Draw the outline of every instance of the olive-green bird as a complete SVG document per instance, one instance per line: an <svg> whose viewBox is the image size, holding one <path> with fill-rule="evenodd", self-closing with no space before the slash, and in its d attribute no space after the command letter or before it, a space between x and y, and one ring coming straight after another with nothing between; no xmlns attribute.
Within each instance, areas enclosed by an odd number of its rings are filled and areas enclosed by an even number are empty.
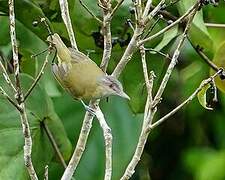
<svg viewBox="0 0 225 180"><path fill-rule="evenodd" d="M127 99L131 99L129 97L123 90L122 84L114 77L106 74L99 68L95 62L90 59L90 58L79 51L71 48L67 48L57 33L55 33L47 38L47 40L54 45L57 51L58 63L56 64L54 63L52 67L54 75L63 88L64 88L76 99L81 101L87 111L91 109L88 106L84 104L83 100L94 100L100 98L107 97L111 95L115 95L120 96Z"/></svg>

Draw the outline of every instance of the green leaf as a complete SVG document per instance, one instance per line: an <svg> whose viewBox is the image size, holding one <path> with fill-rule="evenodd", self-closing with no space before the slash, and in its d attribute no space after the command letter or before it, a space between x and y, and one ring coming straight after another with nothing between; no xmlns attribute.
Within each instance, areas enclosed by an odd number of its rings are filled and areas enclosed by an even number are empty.
<svg viewBox="0 0 225 180"><path fill-rule="evenodd" d="M35 169L40 177L42 177L45 165L50 163L54 156L54 151L48 138L43 128L42 124L43 120L49 127L65 159L68 159L71 153L71 146L70 142L67 137L65 131L61 122L54 110L54 108L51 102L44 90L37 85L26 101L26 111L28 119L30 126L33 143L32 158L34 165ZM0 140L1 144L0 149L0 166L2 167L0 173L0 179L29 179L27 175L27 171L24 165L23 155L23 151L24 139L22 134L22 130L20 122L20 117L18 112L4 97L0 96ZM23 91L26 91L32 82L33 80L30 76L21 74L20 78L21 80L21 86L23 87ZM9 86L1 76L0 82L0 86L8 93L11 98L14 98L14 95L11 90Z"/></svg>
<svg viewBox="0 0 225 180"><path fill-rule="evenodd" d="M199 91L197 95L199 103L206 109L209 110L214 110L211 108L207 107L206 95L207 91L210 87L210 84L208 84L202 88L201 91Z"/></svg>
<svg viewBox="0 0 225 180"><path fill-rule="evenodd" d="M48 35L48 33L46 29L42 26L35 27L31 24L34 20L38 20L41 17L45 17L45 16L40 7L36 4L31 1L25 0L15 0L15 9L16 19L22 23L23 25L34 33L40 38L44 40L45 40ZM0 11L1 11L8 15L8 1L6 0L0 0Z"/></svg>
<svg viewBox="0 0 225 180"><path fill-rule="evenodd" d="M195 46L200 45L198 46L202 47L208 51L212 51L213 49L213 42L204 23L202 10L198 11L193 20L193 21L192 25L188 34L191 40L191 41ZM193 0L182 0L177 3L179 14L182 15L197 1Z"/></svg>
<svg viewBox="0 0 225 180"><path fill-rule="evenodd" d="M213 63L214 63L219 67L225 68L225 41L223 41L216 52L213 59ZM217 76L215 79L215 83L218 89L224 93L225 93L225 80L223 80L219 77ZM214 74L215 72L212 68L210 71L210 74Z"/></svg>
<svg viewBox="0 0 225 180"><path fill-rule="evenodd" d="M178 25L175 26L166 32L164 34L163 38L159 44L154 48L156 51L159 51L169 44L178 34L179 30L178 32Z"/></svg>

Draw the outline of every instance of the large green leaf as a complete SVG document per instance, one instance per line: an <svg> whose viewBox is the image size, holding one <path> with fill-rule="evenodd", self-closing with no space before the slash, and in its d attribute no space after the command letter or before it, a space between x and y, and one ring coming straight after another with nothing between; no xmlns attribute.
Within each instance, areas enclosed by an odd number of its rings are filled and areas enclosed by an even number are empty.
<svg viewBox="0 0 225 180"><path fill-rule="evenodd" d="M159 51L169 44L178 34L179 30L178 32L178 25L175 26L166 32L164 34L163 38L159 44L154 48L154 50Z"/></svg>
<svg viewBox="0 0 225 180"><path fill-rule="evenodd" d="M34 20L38 20L40 17L44 17L44 14L39 6L31 1L27 0L15 0L15 14L16 19L22 23L25 27L29 29L39 37L44 40L47 37L48 33L44 27L43 29L43 26L34 27L32 24L32 23ZM8 1L6 0L0 0L0 11L1 11L8 15Z"/></svg>
<svg viewBox="0 0 225 180"><path fill-rule="evenodd" d="M49 164L54 156L54 151L48 138L44 130L42 124L43 120L47 124L54 137L55 138L60 150L64 156L65 160L69 158L71 151L71 145L66 135L66 133L60 120L56 114L53 107L51 101L47 95L44 90L37 85L26 101L26 111L30 125L33 144L32 158L34 163L34 166L39 176L42 177L43 175L45 165ZM24 141L20 121L20 117L18 112L5 98L1 96L0 103L1 110L0 117L0 140L1 144L0 149L0 166L2 167L0 173L0 179L27 179L27 172L24 165L23 158L23 149ZM27 75L20 75L21 83L24 92L29 86L33 82L32 78ZM14 96L8 84L4 80L1 76L0 82L0 86L4 88L7 93L13 98Z"/></svg>
<svg viewBox="0 0 225 180"><path fill-rule="evenodd" d="M193 20L193 22L189 32L189 36L192 42L195 46L200 45L198 46L202 47L208 51L213 51L213 42L204 23L202 10L198 11ZM181 16L182 15L197 1L193 0L182 0L178 2L177 7L178 5L178 10Z"/></svg>

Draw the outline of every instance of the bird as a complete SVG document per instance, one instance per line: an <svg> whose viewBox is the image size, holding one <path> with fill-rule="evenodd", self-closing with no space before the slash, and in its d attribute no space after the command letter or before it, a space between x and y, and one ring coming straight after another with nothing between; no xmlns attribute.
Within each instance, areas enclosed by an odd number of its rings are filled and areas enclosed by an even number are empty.
<svg viewBox="0 0 225 180"><path fill-rule="evenodd" d="M73 98L80 101L83 105L86 110L94 114L94 110L84 103L84 101L89 100L94 100L99 99L113 95L119 96L126 99L130 100L130 97L124 92L123 87L121 83L118 79L111 75L109 75L102 71L95 62L91 60L88 56L77 50L72 48L68 48L57 33L48 36L47 41L56 49L57 57L57 63L52 63L52 70L54 75L56 79L63 88L71 94Z"/></svg>

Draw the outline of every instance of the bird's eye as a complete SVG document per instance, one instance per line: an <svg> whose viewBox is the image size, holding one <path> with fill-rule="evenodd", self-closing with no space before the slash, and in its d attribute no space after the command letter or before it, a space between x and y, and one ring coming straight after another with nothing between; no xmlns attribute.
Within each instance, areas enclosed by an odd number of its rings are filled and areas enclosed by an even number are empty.
<svg viewBox="0 0 225 180"><path fill-rule="evenodd" d="M112 88L114 87L113 84L110 84L109 87Z"/></svg>

